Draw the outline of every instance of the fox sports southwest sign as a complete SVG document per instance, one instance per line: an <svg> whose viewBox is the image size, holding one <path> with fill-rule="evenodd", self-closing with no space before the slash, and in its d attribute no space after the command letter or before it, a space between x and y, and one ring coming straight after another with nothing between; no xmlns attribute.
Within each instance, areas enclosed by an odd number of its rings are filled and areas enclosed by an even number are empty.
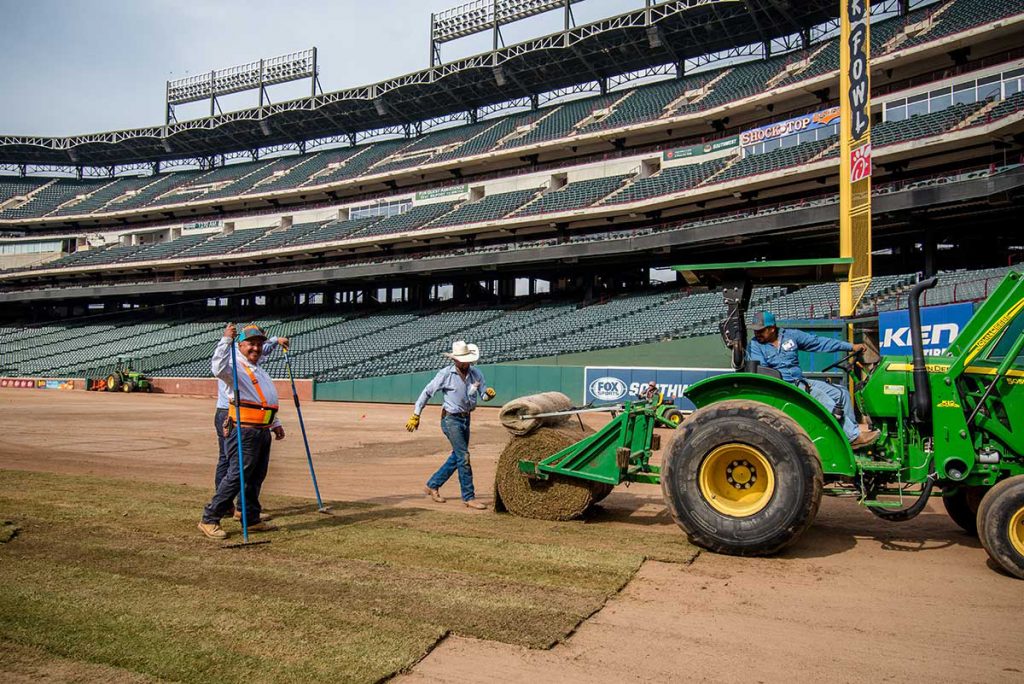
<svg viewBox="0 0 1024 684"><path fill-rule="evenodd" d="M690 385L700 380L729 371L724 369L686 368L602 367L586 367L584 375L584 392L587 403L602 404L636 400L641 389L653 380L666 400L671 400L682 409L695 409L694 405L684 397L684 393Z"/></svg>

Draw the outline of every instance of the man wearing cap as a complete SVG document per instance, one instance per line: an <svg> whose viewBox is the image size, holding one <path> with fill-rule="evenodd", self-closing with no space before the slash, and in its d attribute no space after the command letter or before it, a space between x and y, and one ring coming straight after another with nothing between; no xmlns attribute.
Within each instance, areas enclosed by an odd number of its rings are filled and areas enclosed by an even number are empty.
<svg viewBox="0 0 1024 684"><path fill-rule="evenodd" d="M804 388L828 410L832 413L837 406L842 412L842 427L853 448L862 448L874 443L879 438L879 432L860 425L856 422L849 392L845 387L817 380L806 379L799 365L798 352L863 352L866 346L860 343L850 343L843 340L822 337L801 331L778 327L773 313L763 312L755 315L753 322L754 337L746 351L747 360L757 362L761 365L778 370L784 380Z"/></svg>
<svg viewBox="0 0 1024 684"><path fill-rule="evenodd" d="M470 435L470 414L476 407L478 400L488 401L495 396L495 391L487 386L482 373L471 364L479 360L479 347L461 340L453 342L451 352L444 355L454 362L439 371L423 390L415 404L414 413L405 426L411 433L418 428L423 407L438 390L443 393L441 428L451 445L452 452L448 458L426 483L424 492L436 502L443 503L447 500L439 494L440 488L457 470L464 506L480 510L485 509L486 505L476 502L468 446Z"/></svg>
<svg viewBox="0 0 1024 684"><path fill-rule="evenodd" d="M229 463L233 455L228 452L225 447L226 440L224 430L225 423L228 419L230 383L218 378L218 394L214 422L215 432L218 443L218 459L215 471L215 490L229 469ZM261 363L267 355L279 346L288 349L289 339L285 337L271 337L264 343L259 360ZM241 518L241 511L236 507L234 513L236 520ZM269 520L269 516L263 516L263 520Z"/></svg>
<svg viewBox="0 0 1024 684"><path fill-rule="evenodd" d="M269 463L272 432L277 440L285 438L284 429L277 418L278 394L270 377L258 364L268 335L256 325L245 325L238 335L234 324L228 324L210 362L213 375L228 384L228 398L231 405L225 429L225 453L237 455L229 459L228 470L217 486L214 496L205 508L198 527L208 538L224 539L227 535L220 525L220 520L232 513L234 499L240 492L240 477L238 459L238 436L240 431L245 481L246 516L249 530L266 531L276 529L269 523L260 519L261 508L259 494ZM235 396L232 351L236 334L239 338L237 360L238 397ZM235 427L236 410L240 412L240 430Z"/></svg>

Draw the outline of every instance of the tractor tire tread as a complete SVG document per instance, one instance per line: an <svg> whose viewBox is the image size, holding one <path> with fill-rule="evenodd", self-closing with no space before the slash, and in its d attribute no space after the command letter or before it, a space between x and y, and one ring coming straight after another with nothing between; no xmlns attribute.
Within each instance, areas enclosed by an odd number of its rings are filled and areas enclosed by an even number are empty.
<svg viewBox="0 0 1024 684"><path fill-rule="evenodd" d="M1024 475L1016 475L1001 481L987 491L978 508L977 523L980 541L993 563L1008 574L1020 579L1024 579L1024 555L1014 549L1007 534L1010 520L1015 511L1024 506Z"/></svg>
<svg viewBox="0 0 1024 684"><path fill-rule="evenodd" d="M710 405L693 413L675 432L666 450L661 479L662 492L672 518L686 532L691 543L717 553L745 556L762 556L774 554L797 539L813 521L819 509L824 483L821 465L815 448L806 431L782 412L761 402L745 400L727 400ZM737 544L732 540L724 541L696 526L682 508L673 491L676 445L684 445L709 424L722 420L734 422L738 419L755 421L768 428L784 440L797 445L797 453L802 453L809 487L801 504L806 508L782 529L776 531L769 540L759 543Z"/></svg>

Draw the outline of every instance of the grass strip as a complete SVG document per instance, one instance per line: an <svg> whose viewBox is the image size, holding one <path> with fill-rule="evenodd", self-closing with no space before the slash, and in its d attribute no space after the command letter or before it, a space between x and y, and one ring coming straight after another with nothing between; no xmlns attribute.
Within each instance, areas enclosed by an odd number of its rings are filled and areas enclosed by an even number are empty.
<svg viewBox="0 0 1024 684"><path fill-rule="evenodd" d="M40 657L43 671L55 667L70 677L109 670L113 679L240 682L248 680L275 682L309 681L374 682L410 667L448 632L532 647L547 647L565 637L628 581L645 557L688 563L696 554L682 537L620 526L532 521L505 515L465 515L337 502L326 517L305 499L271 498L264 503L281 529L250 536L274 543L229 551L201 536L194 526L208 492L189 487L5 470L0 478L0 518L20 527L18 535L0 548L0 648L18 649L21 657L0 660L0 673L21 673ZM232 521L224 525L239 541L239 526Z"/></svg>

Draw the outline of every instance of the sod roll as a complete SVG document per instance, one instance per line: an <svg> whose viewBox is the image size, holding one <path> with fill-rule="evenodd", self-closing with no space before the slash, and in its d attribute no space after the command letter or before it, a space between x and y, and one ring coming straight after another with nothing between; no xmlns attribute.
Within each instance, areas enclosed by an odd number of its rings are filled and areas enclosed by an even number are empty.
<svg viewBox="0 0 1024 684"><path fill-rule="evenodd" d="M519 470L518 463L521 459L537 462L573 444L593 431L582 431L578 427L560 429L541 427L526 436L513 436L499 457L495 480L495 500L501 502L503 509L521 517L548 520L569 520L579 517L599 498L604 498L611 490L610 486L585 480L555 475L546 480L529 478Z"/></svg>
<svg viewBox="0 0 1024 684"><path fill-rule="evenodd" d="M499 417L503 426L514 435L525 436L541 427L557 427L564 426L572 416L557 416L541 418L530 418L522 416L544 413L563 411L572 408L572 402L567 396L559 392L545 392L540 394L529 395L509 401L502 407Z"/></svg>

